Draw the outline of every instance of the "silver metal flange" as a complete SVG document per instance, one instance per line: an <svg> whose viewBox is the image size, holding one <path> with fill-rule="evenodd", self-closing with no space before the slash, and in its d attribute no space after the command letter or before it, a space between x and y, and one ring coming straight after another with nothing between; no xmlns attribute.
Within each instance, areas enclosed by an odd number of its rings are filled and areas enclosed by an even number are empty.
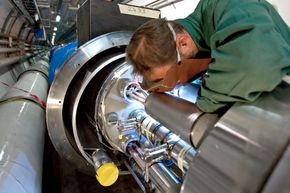
<svg viewBox="0 0 290 193"><path fill-rule="evenodd" d="M87 173L93 173L92 167L83 157L76 146L72 132L71 119L70 111L72 107L65 107L66 103L72 99L69 98L75 95L68 95L69 92L73 92L74 85L71 85L74 79L76 79L81 69L87 67L95 57L110 49L128 45L131 36L131 32L113 32L98 37L88 42L79 48L65 63L60 70L53 83L50 89L47 101L47 105L46 118L49 135L55 148L61 156L70 161L75 165L77 169L84 171Z"/></svg>

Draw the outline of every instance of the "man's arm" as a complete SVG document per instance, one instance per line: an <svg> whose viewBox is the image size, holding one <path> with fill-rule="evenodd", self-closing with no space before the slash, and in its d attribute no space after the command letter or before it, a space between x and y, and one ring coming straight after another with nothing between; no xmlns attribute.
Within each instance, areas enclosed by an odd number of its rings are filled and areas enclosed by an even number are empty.
<svg viewBox="0 0 290 193"><path fill-rule="evenodd" d="M290 46L286 37L281 34L280 28L285 31L283 23L278 24L280 19L275 14L271 14L271 7L257 2L249 5L238 6L225 14L217 24L215 33L212 35L210 45L212 51L211 54L213 61L209 66L208 75L205 79L205 85L202 86L201 95L197 100L197 104L200 109L207 112L212 112L222 107L231 102L242 101L253 101L259 97L262 92L267 91L272 91L281 81L290 65ZM285 28L290 36L289 28Z"/></svg>

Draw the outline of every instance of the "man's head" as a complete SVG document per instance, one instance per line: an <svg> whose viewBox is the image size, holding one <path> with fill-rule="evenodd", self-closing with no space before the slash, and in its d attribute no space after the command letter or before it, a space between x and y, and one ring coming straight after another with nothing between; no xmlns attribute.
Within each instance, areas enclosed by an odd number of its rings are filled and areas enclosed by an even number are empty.
<svg viewBox="0 0 290 193"><path fill-rule="evenodd" d="M190 35L186 32L182 26L172 21L167 21L164 19L155 19L147 22L138 28L134 33L128 46L126 51L127 55L127 61L132 64L136 73L143 75L145 79L151 81L156 82L162 80L166 74L167 71L174 65L178 63L178 55L180 55L182 59L193 58L198 51L196 46Z"/></svg>

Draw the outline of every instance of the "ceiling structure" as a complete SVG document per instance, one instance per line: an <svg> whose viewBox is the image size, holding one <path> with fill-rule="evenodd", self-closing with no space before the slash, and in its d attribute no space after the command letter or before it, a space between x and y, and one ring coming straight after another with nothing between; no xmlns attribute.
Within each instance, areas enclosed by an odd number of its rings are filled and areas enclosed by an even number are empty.
<svg viewBox="0 0 290 193"><path fill-rule="evenodd" d="M36 4L38 8L42 25L44 26L47 34L48 39L51 41L54 34L55 34L55 38L56 40L69 30L74 26L75 26L75 21L76 15L79 5L83 3L86 0L36 0ZM56 20L58 16L59 20Z"/></svg>
<svg viewBox="0 0 290 193"><path fill-rule="evenodd" d="M37 27L39 26L44 28L46 33L47 39L52 43L58 43L70 34L75 34L76 30L76 16L78 8L87 0L9 0L20 13L26 18L27 22L30 27ZM161 10L163 8L176 5L185 0L124 0L123 3L125 4L138 6ZM97 1L107 1L109 2L114 0L94 0Z"/></svg>
<svg viewBox="0 0 290 193"><path fill-rule="evenodd" d="M78 8L87 0L8 0L13 4L15 8L26 20L25 24L32 28L39 26L45 28L46 36L49 42L54 42L57 44L61 42L66 42L68 36L73 35L75 39L76 27L76 16ZM161 11L161 17L165 17L170 20L173 19L185 17L193 11L199 0L124 0L123 4L131 5L156 9ZM109 2L115 0L93 0L96 1L105 1ZM288 0L279 0L282 2L286 1ZM288 3L279 3L283 5ZM289 17L289 14L285 16ZM56 41L52 41L53 38Z"/></svg>

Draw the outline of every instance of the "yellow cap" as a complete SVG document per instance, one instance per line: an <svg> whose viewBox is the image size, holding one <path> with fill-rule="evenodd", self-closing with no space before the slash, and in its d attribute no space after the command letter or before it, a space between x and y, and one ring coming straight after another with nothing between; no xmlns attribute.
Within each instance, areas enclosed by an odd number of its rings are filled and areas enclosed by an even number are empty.
<svg viewBox="0 0 290 193"><path fill-rule="evenodd" d="M96 178L101 185L104 186L109 186L115 183L117 179L119 174L119 170L118 169L115 165L114 163L106 163L96 170Z"/></svg>

